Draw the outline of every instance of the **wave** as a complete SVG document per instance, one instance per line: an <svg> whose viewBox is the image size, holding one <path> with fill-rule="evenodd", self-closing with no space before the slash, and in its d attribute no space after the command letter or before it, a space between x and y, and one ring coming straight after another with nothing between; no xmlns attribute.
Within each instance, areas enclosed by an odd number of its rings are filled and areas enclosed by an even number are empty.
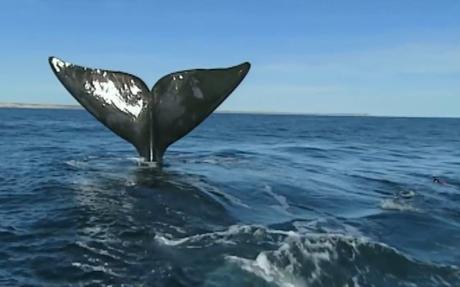
<svg viewBox="0 0 460 287"><path fill-rule="evenodd" d="M388 210L407 211L412 211L417 212L421 211L419 209L414 207L408 202L401 200L397 198L393 198L391 199L385 199L380 202L380 207L383 209Z"/></svg>
<svg viewBox="0 0 460 287"><path fill-rule="evenodd" d="M384 243L372 242L369 238L352 236L343 234L290 231L278 230L256 225L234 225L225 230L201 234L180 238L172 238L159 234L155 236L156 243L172 248L197 249L205 249L211 247L225 247L227 251L224 257L224 262L251 276L270 284L283 287L300 286L459 286L460 282L460 269L456 266L438 265L422 262L409 257ZM249 245L259 247L255 256L251 256L246 252L241 252Z"/></svg>
<svg viewBox="0 0 460 287"><path fill-rule="evenodd" d="M266 184L264 187L264 191L274 199L278 204L279 205L275 206L283 212L290 215L289 208L291 207L288 202L287 198L285 196L278 194L273 191L271 186Z"/></svg>

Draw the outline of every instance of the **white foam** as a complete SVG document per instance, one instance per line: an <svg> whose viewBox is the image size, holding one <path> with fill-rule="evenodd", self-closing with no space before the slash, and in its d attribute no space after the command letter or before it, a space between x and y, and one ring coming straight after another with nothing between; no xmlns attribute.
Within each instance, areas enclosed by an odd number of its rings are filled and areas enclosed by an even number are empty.
<svg viewBox="0 0 460 287"><path fill-rule="evenodd" d="M267 257L266 253L260 253L255 260L251 260L234 256L227 256L225 257L228 261L236 264L240 266L240 268L261 278L269 283L273 283L279 286L283 287L287 287L306 286L305 281L300 277L294 276L286 270L282 270L271 263Z"/></svg>
<svg viewBox="0 0 460 287"><path fill-rule="evenodd" d="M284 238L278 249L271 251L263 251L259 253L255 259L251 259L234 256L227 256L226 259L237 264L240 268L257 276L268 282L284 287L299 286L309 286L322 281L329 276L327 266L337 264L341 261L339 257L344 256L339 246L340 242L345 243L352 251L350 260L352 261L359 253L358 247L367 243L364 239L349 237L344 235L332 234L315 234L301 235L296 233L292 233ZM310 266L307 274L305 271L306 266ZM355 287L359 282L354 282Z"/></svg>
<svg viewBox="0 0 460 287"><path fill-rule="evenodd" d="M157 242L176 248L206 248L210 246L221 244L235 244L237 248L241 245L245 245L248 241L255 242L268 247L256 254L242 250L236 250L234 254L229 254L224 257L227 262L235 267L252 274L272 285L283 287L304 286L334 286L331 276L335 276L337 268L348 270L353 273L347 273L347 278L338 276L342 286L357 287L361 284L368 285L367 276L379 273L380 267L372 265L362 268L362 260L370 251L385 255L389 252L414 263L411 258L405 256L396 250L382 243L374 243L365 238L341 234L308 232L304 233L271 229L266 227L254 225L233 225L226 230L194 235L177 239L164 236L156 236ZM408 286L412 286L412 282L403 282ZM440 283L443 278L431 281Z"/></svg>
<svg viewBox="0 0 460 287"><path fill-rule="evenodd" d="M117 273L112 270L112 269L107 267L107 266L98 265L96 266L88 264L86 264L78 262L72 262L71 265L80 269L84 270L88 272L100 272L111 275L111 276L121 278L123 277L122 274Z"/></svg>
<svg viewBox="0 0 460 287"><path fill-rule="evenodd" d="M156 224L164 226L167 228L175 230L178 233L186 234L184 233L186 233L185 229L182 228L177 226L172 225L162 222L156 222Z"/></svg>
<svg viewBox="0 0 460 287"><path fill-rule="evenodd" d="M88 166L88 163L84 161L74 160L67 160L69 161L65 161L65 165L66 164L73 167L78 168L82 168Z"/></svg>
<svg viewBox="0 0 460 287"><path fill-rule="evenodd" d="M276 193L272 191L272 187L268 185L265 185L265 192L271 196L272 196L274 200L278 202L282 210L283 211L288 214L291 214L287 211L290 207L286 198L286 197L283 196Z"/></svg>
<svg viewBox="0 0 460 287"><path fill-rule="evenodd" d="M82 248L95 254L96 254L112 258L114 260L122 260L122 258L111 253L106 250L96 248L92 247L85 243L77 240L75 244Z"/></svg>
<svg viewBox="0 0 460 287"><path fill-rule="evenodd" d="M230 165L235 164L241 162L241 160L235 157L227 156L214 156L212 155L205 158L199 159L194 159L189 162L196 163L203 163L217 165Z"/></svg>
<svg viewBox="0 0 460 287"><path fill-rule="evenodd" d="M203 244L207 246L219 244L230 245L236 244L236 242L232 240L231 236L247 233L251 233L257 235L258 228L262 228L264 227L259 227L244 225L232 225L227 230L194 235L177 239L168 238L167 236L159 234L155 234L155 239L158 243L169 246L178 246L183 245L188 243L187 248L201 247Z"/></svg>
<svg viewBox="0 0 460 287"><path fill-rule="evenodd" d="M223 192L218 188L207 183L203 181L198 178L193 177L189 177L188 179L187 177L187 184L189 184L206 193L212 196L218 195L224 198L233 204L246 208L250 208L250 207L237 197L227 193Z"/></svg>
<svg viewBox="0 0 460 287"><path fill-rule="evenodd" d="M157 242L163 245L172 246L177 246L189 241L190 241L191 238L189 237L185 237L181 239L170 239L162 235L157 234L154 238Z"/></svg>
<svg viewBox="0 0 460 287"><path fill-rule="evenodd" d="M400 191L398 195L403 198L411 198L415 196L416 194L415 192L411 190L406 190L408 191L402 190L404 191Z"/></svg>
<svg viewBox="0 0 460 287"><path fill-rule="evenodd" d="M138 158L137 162L138 166L148 168L155 168L159 167L159 164L157 162L153 161L146 161L148 160L142 157L140 158Z"/></svg>
<svg viewBox="0 0 460 287"><path fill-rule="evenodd" d="M385 199L380 202L380 207L383 209L389 210L408 211L419 211L419 210L411 205L411 204L401 200L395 199Z"/></svg>

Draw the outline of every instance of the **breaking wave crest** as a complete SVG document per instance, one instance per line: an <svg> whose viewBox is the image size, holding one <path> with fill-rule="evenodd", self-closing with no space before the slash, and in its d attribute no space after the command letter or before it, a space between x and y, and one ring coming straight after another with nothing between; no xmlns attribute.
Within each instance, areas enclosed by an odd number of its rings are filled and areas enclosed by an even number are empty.
<svg viewBox="0 0 460 287"><path fill-rule="evenodd" d="M410 258L397 250L382 243L374 242L367 238L350 236L342 234L290 231L278 230L255 225L233 225L226 230L189 236L181 238L171 238L161 235L156 235L155 239L160 244L173 248L196 249L215 247L221 247L226 248L225 263L268 284L285 287L296 286L457 286L460 282L460 270L454 266L435 265L426 263ZM256 246L261 251L252 255L249 250Z"/></svg>

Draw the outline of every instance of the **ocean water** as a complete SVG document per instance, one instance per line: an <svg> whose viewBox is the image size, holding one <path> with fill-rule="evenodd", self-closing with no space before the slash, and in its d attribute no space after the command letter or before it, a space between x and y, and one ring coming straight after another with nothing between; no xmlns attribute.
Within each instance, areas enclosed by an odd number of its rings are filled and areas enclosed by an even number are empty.
<svg viewBox="0 0 460 287"><path fill-rule="evenodd" d="M359 286L460 286L460 119L292 116L268 115L214 114L190 134L170 147L165 157L166 165L161 169L142 165L133 147L110 132L83 110L46 110L0 109L0 286Z"/></svg>

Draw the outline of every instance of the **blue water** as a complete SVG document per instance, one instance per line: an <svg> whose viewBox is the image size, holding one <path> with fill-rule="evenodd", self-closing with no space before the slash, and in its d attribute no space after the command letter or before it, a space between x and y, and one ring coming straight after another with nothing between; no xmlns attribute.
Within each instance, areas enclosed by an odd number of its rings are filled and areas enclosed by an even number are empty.
<svg viewBox="0 0 460 287"><path fill-rule="evenodd" d="M161 170L141 164L133 147L110 132L83 110L44 110L0 109L0 286L7 286L215 286L460 286L460 119L294 116L215 114L185 138L171 146L165 157L166 166Z"/></svg>

